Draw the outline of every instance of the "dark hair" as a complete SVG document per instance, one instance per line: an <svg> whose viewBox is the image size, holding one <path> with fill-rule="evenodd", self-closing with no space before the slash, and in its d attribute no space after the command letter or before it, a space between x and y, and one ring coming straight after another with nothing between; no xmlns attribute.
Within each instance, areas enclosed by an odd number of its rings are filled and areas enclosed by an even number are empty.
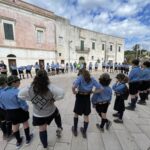
<svg viewBox="0 0 150 150"><path fill-rule="evenodd" d="M32 83L34 93L36 94L43 95L49 91L49 90L48 86L50 82L46 71L44 70L39 70L36 75Z"/></svg>
<svg viewBox="0 0 150 150"><path fill-rule="evenodd" d="M146 61L142 64L148 68L150 68L150 61Z"/></svg>
<svg viewBox="0 0 150 150"><path fill-rule="evenodd" d="M83 77L86 82L89 83L91 81L91 77L89 71L88 71L84 69L83 68L82 75Z"/></svg>
<svg viewBox="0 0 150 150"><path fill-rule="evenodd" d="M122 73L118 73L120 74L117 74L116 78L120 81L124 83L127 83L128 81L128 77Z"/></svg>
<svg viewBox="0 0 150 150"><path fill-rule="evenodd" d="M134 59L133 61L132 59L132 64L138 66L139 64L139 60L138 59Z"/></svg>
<svg viewBox="0 0 150 150"><path fill-rule="evenodd" d="M7 83L9 87L10 86L13 84L11 83L15 83L21 80L16 76L14 75L10 75L7 79Z"/></svg>
<svg viewBox="0 0 150 150"><path fill-rule="evenodd" d="M104 73L100 76L99 81L103 86L109 86L109 85L111 81L111 79L108 73Z"/></svg>

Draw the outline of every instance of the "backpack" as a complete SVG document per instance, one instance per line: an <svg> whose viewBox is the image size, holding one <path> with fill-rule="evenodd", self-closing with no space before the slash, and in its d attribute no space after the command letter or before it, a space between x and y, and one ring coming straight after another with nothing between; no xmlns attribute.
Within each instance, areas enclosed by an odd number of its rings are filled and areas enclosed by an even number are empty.
<svg viewBox="0 0 150 150"><path fill-rule="evenodd" d="M123 96L124 100L128 100L129 94L129 88L126 86L125 85L125 90Z"/></svg>

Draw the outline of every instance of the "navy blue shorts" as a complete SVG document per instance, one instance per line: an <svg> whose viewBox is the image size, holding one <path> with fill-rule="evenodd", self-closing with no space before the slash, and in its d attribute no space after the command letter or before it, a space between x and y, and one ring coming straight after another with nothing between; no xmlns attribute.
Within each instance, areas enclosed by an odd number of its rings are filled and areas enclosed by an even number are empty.
<svg viewBox="0 0 150 150"><path fill-rule="evenodd" d="M139 82L132 82L130 83L129 84L129 93L132 95L138 94L139 88Z"/></svg>
<svg viewBox="0 0 150 150"><path fill-rule="evenodd" d="M76 99L74 109L74 113L75 113L79 115L83 115L88 116L91 112L91 105L90 98L90 94L86 95L78 94L76 94Z"/></svg>

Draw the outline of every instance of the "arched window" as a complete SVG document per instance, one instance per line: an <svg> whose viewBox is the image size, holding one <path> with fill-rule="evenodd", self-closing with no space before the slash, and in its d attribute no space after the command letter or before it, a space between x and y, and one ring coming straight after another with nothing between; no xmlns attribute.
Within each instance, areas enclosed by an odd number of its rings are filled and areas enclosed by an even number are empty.
<svg viewBox="0 0 150 150"><path fill-rule="evenodd" d="M17 57L13 54L9 54L9 55L6 56L8 57Z"/></svg>

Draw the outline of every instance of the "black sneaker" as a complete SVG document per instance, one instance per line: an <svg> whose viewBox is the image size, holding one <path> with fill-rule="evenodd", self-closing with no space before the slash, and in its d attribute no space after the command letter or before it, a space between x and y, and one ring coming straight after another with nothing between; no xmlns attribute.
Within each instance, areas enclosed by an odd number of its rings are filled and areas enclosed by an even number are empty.
<svg viewBox="0 0 150 150"><path fill-rule="evenodd" d="M74 129L74 126L72 126L72 131L75 137L76 135L77 137L78 132L77 134L77 130Z"/></svg>
<svg viewBox="0 0 150 150"><path fill-rule="evenodd" d="M112 125L112 122L108 120L108 122L106 124L106 129L109 130L111 125Z"/></svg>
<svg viewBox="0 0 150 150"><path fill-rule="evenodd" d="M119 119L115 119L114 122L117 123L121 123L122 125L123 121L124 120L122 120L118 118Z"/></svg>
<svg viewBox="0 0 150 150"><path fill-rule="evenodd" d="M82 134L83 138L85 138L86 140L87 136L86 131L85 133L83 126L82 128L81 126L80 130Z"/></svg>
<svg viewBox="0 0 150 150"><path fill-rule="evenodd" d="M21 137L20 142L17 142L16 145L16 149L18 149L22 146L23 142L23 137Z"/></svg>
<svg viewBox="0 0 150 150"><path fill-rule="evenodd" d="M146 102L144 101L139 100L137 103L140 105L146 105Z"/></svg>
<svg viewBox="0 0 150 150"><path fill-rule="evenodd" d="M119 117L119 113L115 113L114 112L113 117Z"/></svg>
<svg viewBox="0 0 150 150"><path fill-rule="evenodd" d="M128 107L125 107L125 109L133 111L135 110L135 107L130 106L126 106Z"/></svg>
<svg viewBox="0 0 150 150"><path fill-rule="evenodd" d="M28 145L32 142L33 138L33 133L31 133L30 136L30 140L26 140L26 145Z"/></svg>
<svg viewBox="0 0 150 150"><path fill-rule="evenodd" d="M96 127L102 132L104 132L104 128L101 128L99 124L97 122Z"/></svg>

